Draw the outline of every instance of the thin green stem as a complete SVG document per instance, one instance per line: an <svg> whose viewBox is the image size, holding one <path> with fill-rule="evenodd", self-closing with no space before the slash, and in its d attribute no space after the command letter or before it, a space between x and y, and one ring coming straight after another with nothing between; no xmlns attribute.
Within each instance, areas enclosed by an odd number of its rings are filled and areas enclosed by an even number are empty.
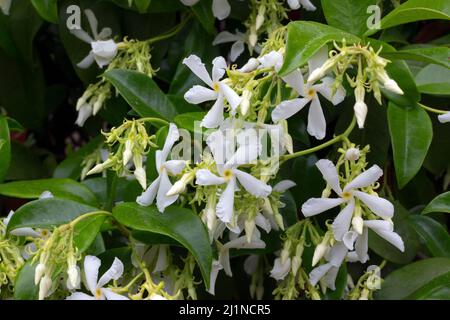
<svg viewBox="0 0 450 320"><path fill-rule="evenodd" d="M98 210L100 211L95 211L84 214L78 217L70 222L70 226L73 227L78 223L83 220L90 217L98 215L112 216L112 214L110 212L106 211Z"/></svg>
<svg viewBox="0 0 450 320"><path fill-rule="evenodd" d="M284 155L280 157L280 162L282 163L288 160L292 159L309 154L313 153L325 148L343 140L348 137L349 134L351 133L355 126L356 122L356 118L354 116L352 120L352 121L348 128L347 128L345 132L322 144L315 147L297 152L292 154Z"/></svg>
<svg viewBox="0 0 450 320"><path fill-rule="evenodd" d="M159 124L164 126L169 125L169 124L170 123L165 120L159 118L149 117L145 117L137 120L138 121L143 122L147 122L153 124Z"/></svg>
<svg viewBox="0 0 450 320"><path fill-rule="evenodd" d="M420 103L418 103L419 106L425 110L433 113L440 114L445 114L450 111L441 110L429 107L424 105Z"/></svg>
<svg viewBox="0 0 450 320"><path fill-rule="evenodd" d="M174 36L179 32L192 17L192 14L190 14L176 26L171 30L166 33L155 37L148 40L146 41L150 44L160 41L165 40Z"/></svg>

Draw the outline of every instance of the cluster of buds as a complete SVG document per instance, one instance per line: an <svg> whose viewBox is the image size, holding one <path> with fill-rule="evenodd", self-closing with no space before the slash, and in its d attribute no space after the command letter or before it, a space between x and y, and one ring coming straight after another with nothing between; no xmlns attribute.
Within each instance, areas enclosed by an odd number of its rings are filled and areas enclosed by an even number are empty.
<svg viewBox="0 0 450 320"><path fill-rule="evenodd" d="M367 269L365 273L360 277L357 283L350 291L347 296L349 300L369 300L373 299L373 293L381 288L382 279L381 276L381 267L383 266L370 265Z"/></svg>
<svg viewBox="0 0 450 320"><path fill-rule="evenodd" d="M157 147L155 142L156 136L149 136L142 120L140 120L125 120L123 124L117 128L112 128L109 133L103 133L106 138L106 144L111 148L111 152L108 158L104 162L97 165L90 170L87 175L99 173L107 169L111 169L119 173L126 172L128 167L132 162L134 166L134 175L144 190L147 186L145 170L143 166L143 156L148 153L150 147Z"/></svg>
<svg viewBox="0 0 450 320"><path fill-rule="evenodd" d="M103 79L98 82L94 84L90 84L81 97L77 100L76 109L78 112L78 116L76 120L76 124L81 127L83 126L87 119L93 115L95 116L100 110L104 104L111 96L111 84Z"/></svg>
<svg viewBox="0 0 450 320"><path fill-rule="evenodd" d="M18 272L23 265L24 261L19 247L17 241L14 237L6 237L6 227L2 220L0 223L0 288L9 284L13 284Z"/></svg>

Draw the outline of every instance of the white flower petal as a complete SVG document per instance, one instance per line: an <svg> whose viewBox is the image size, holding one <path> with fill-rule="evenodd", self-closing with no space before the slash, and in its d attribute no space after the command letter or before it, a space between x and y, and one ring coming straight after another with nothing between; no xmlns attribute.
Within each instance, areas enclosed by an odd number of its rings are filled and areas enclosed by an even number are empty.
<svg viewBox="0 0 450 320"><path fill-rule="evenodd" d="M258 198L264 198L268 196L272 192L272 188L268 185L262 181L245 172L235 169L233 172L241 185L251 194Z"/></svg>
<svg viewBox="0 0 450 320"><path fill-rule="evenodd" d="M214 40L212 44L215 45L232 42L242 41L244 39L239 34L235 34L231 33L228 31L223 31L219 33L218 33Z"/></svg>
<svg viewBox="0 0 450 320"><path fill-rule="evenodd" d="M122 262L116 257L115 257L113 262L111 266L102 276L99 280L97 286L100 288L104 287L104 286L112 280L118 280L122 275L124 271L124 266Z"/></svg>
<svg viewBox="0 0 450 320"><path fill-rule="evenodd" d="M236 182L235 178L232 178L228 183L225 189L222 193L216 208L216 213L218 217L222 222L226 223L230 223L232 220L234 209L234 194L235 190Z"/></svg>
<svg viewBox="0 0 450 320"><path fill-rule="evenodd" d="M357 255L359 260L361 263L365 263L369 258L368 253L368 232L367 228L364 228L363 231L362 235L358 237L355 243L355 251Z"/></svg>
<svg viewBox="0 0 450 320"><path fill-rule="evenodd" d="M102 288L101 290L107 301L108 300L128 300L130 299L122 295L116 293L109 289Z"/></svg>
<svg viewBox="0 0 450 320"><path fill-rule="evenodd" d="M260 64L259 60L255 58L250 58L246 64L239 69L237 70L240 72L245 73L254 71Z"/></svg>
<svg viewBox="0 0 450 320"><path fill-rule="evenodd" d="M312 3L310 0L298 0L301 4L305 10L310 11L315 11L316 9L316 8Z"/></svg>
<svg viewBox="0 0 450 320"><path fill-rule="evenodd" d="M201 126L209 129L218 127L223 121L224 117L223 113L224 105L224 97L221 91L218 95L217 99L213 106L205 116L201 122Z"/></svg>
<svg viewBox="0 0 450 320"><path fill-rule="evenodd" d="M12 0L1 0L0 3L0 8L4 15L9 15L10 11L10 7L11 7Z"/></svg>
<svg viewBox="0 0 450 320"><path fill-rule="evenodd" d="M359 175L355 178L348 184L345 186L344 191L366 187L373 184L374 183L383 175L383 171L382 170L379 166L375 165L374 165Z"/></svg>
<svg viewBox="0 0 450 320"><path fill-rule="evenodd" d="M394 228L393 224L391 221L381 220L365 220L364 222L364 226L374 230L383 231L388 231L393 232Z"/></svg>
<svg viewBox="0 0 450 320"><path fill-rule="evenodd" d="M77 64L77 68L78 67L82 69L87 69L95 62L94 55L91 51L84 59Z"/></svg>
<svg viewBox="0 0 450 320"><path fill-rule="evenodd" d="M438 116L438 118L439 122L443 123L447 123L450 122L450 112L448 112L446 113Z"/></svg>
<svg viewBox="0 0 450 320"><path fill-rule="evenodd" d="M26 227L24 228L18 228L11 231L9 233L15 236L31 237L36 238L40 238L41 236L42 235L31 228Z"/></svg>
<svg viewBox="0 0 450 320"><path fill-rule="evenodd" d="M287 190L296 186L296 184L294 181L288 180L283 180L279 182L273 187L273 191L275 191L281 193L286 191Z"/></svg>
<svg viewBox="0 0 450 320"><path fill-rule="evenodd" d="M281 258L276 258L274 262L274 264L273 268L270 272L270 276L276 280L279 281L283 280L289 273L291 268L291 258L287 258L285 262L283 263L281 262Z"/></svg>
<svg viewBox="0 0 450 320"><path fill-rule="evenodd" d="M100 68L102 68L107 65L113 60L116 55L118 51L118 47L116 43L112 40L103 41L99 40L91 43L92 51L94 55L94 58Z"/></svg>
<svg viewBox="0 0 450 320"><path fill-rule="evenodd" d="M204 65L199 57L195 55L190 55L189 57L184 59L183 62L191 71L205 83L209 86L212 87L212 80L206 69L205 65Z"/></svg>
<svg viewBox="0 0 450 320"><path fill-rule="evenodd" d="M328 100L334 105L340 104L345 98L346 94L346 93L345 89L341 86L337 89L333 96L332 91L332 87L334 80L334 79L329 77L325 77L323 78L322 79L322 83L314 86L315 89L319 92Z"/></svg>
<svg viewBox="0 0 450 320"><path fill-rule="evenodd" d="M337 275L339 271L339 268L337 267L333 267L326 273L325 278L326 286L332 290L336 290L335 283Z"/></svg>
<svg viewBox="0 0 450 320"><path fill-rule="evenodd" d="M299 94L303 96L305 96L305 85L303 76L300 70L298 69L297 69L287 75L282 77L282 80L285 82Z"/></svg>
<svg viewBox="0 0 450 320"><path fill-rule="evenodd" d="M184 5L188 6L192 6L198 3L201 0L180 0Z"/></svg>
<svg viewBox="0 0 450 320"><path fill-rule="evenodd" d="M212 264L210 276L210 286L208 290L207 290L210 294L215 295L215 285L219 271L223 269L223 267L218 260L214 260Z"/></svg>
<svg viewBox="0 0 450 320"><path fill-rule="evenodd" d="M288 4L289 6L292 10L296 10L300 8L300 4L299 0L288 0Z"/></svg>
<svg viewBox="0 0 450 320"><path fill-rule="evenodd" d="M64 300L96 300L96 298L92 296L90 296L84 293L80 292L75 292L73 293Z"/></svg>
<svg viewBox="0 0 450 320"><path fill-rule="evenodd" d="M230 60L233 62L244 52L245 48L244 42L242 41L236 41L231 47L230 56Z"/></svg>
<svg viewBox="0 0 450 320"><path fill-rule="evenodd" d="M224 178L216 176L208 170L206 169L198 169L196 173L196 184L199 185L207 186L214 185L219 185L225 183L226 181Z"/></svg>
<svg viewBox="0 0 450 320"><path fill-rule="evenodd" d="M192 104L198 104L202 103L206 101L212 101L217 99L218 95L216 92L208 88L199 85L195 85L185 93L184 97L186 101Z"/></svg>
<svg viewBox="0 0 450 320"><path fill-rule="evenodd" d="M264 68L269 68L280 67L283 62L283 56L280 52L274 51L272 51L267 54L259 58L258 59L261 64Z"/></svg>
<svg viewBox="0 0 450 320"><path fill-rule="evenodd" d="M273 122L276 122L280 120L284 120L289 118L299 112L305 105L311 101L310 99L306 98L296 98L298 99L287 100L282 102L278 105L275 108L272 112L271 116Z"/></svg>
<svg viewBox="0 0 450 320"><path fill-rule="evenodd" d="M165 162L166 161L171 150L176 141L180 138L179 131L177 127L174 123L170 123L168 132L163 149L162 149L160 157L161 162Z"/></svg>
<svg viewBox="0 0 450 320"><path fill-rule="evenodd" d="M312 285L315 286L325 275L333 266L331 263L325 263L327 264L319 265L321 266L315 268L310 272L309 276L309 280Z"/></svg>
<svg viewBox="0 0 450 320"><path fill-rule="evenodd" d="M310 109L308 115L308 121L307 130L310 135L315 137L316 139L321 140L325 137L326 131L326 122L320 102L317 96L312 99Z"/></svg>
<svg viewBox="0 0 450 320"><path fill-rule="evenodd" d="M316 166L322 174L323 178L327 183L338 195L342 195L342 190L340 186L339 177L337 170L335 166L331 161L326 159L322 159L322 160L317 161Z"/></svg>
<svg viewBox="0 0 450 320"><path fill-rule="evenodd" d="M177 175L181 173L182 171L186 166L186 161L184 160L170 160L166 162L165 162L164 166L169 173L173 175Z"/></svg>
<svg viewBox="0 0 450 320"><path fill-rule="evenodd" d="M101 40L104 40L111 37L112 35L112 29L108 27L106 27L101 30L102 31L98 34L98 38Z"/></svg>
<svg viewBox="0 0 450 320"><path fill-rule="evenodd" d="M76 37L84 42L89 44L95 40L88 34L88 33L81 29L71 29L70 32L72 34Z"/></svg>
<svg viewBox="0 0 450 320"><path fill-rule="evenodd" d="M339 198L312 198L308 200L302 205L302 212L306 218L307 217L313 216L328 210L337 206L343 203L344 201L343 199Z"/></svg>
<svg viewBox="0 0 450 320"><path fill-rule="evenodd" d="M218 56L220 57L216 57L212 62L213 66L212 71L212 77L213 83L215 83L219 81L224 75L227 67L227 64L225 60L222 56Z"/></svg>
<svg viewBox="0 0 450 320"><path fill-rule="evenodd" d="M167 196L167 194L172 187L172 183L170 181L166 170L161 171L160 180L161 178L160 183L156 199L157 206L159 211L163 213L166 207L170 206L172 204L178 199L179 195L177 194L176 194L172 196Z"/></svg>
<svg viewBox="0 0 450 320"><path fill-rule="evenodd" d="M328 53L328 46L324 45L308 60L309 72L310 75L314 70L319 68L323 66L323 64L327 61L329 56Z"/></svg>
<svg viewBox="0 0 450 320"><path fill-rule="evenodd" d="M93 11L89 9L87 9L83 11L88 19L88 20L91 31L94 36L95 39L99 38L98 37L98 22L96 17Z"/></svg>
<svg viewBox="0 0 450 320"><path fill-rule="evenodd" d="M169 246L167 245L158 245L158 255L157 259L153 272L154 273L165 271L168 267L169 265L168 256L168 252Z"/></svg>
<svg viewBox="0 0 450 320"><path fill-rule="evenodd" d="M355 203L353 199L352 199L338 215L334 220L332 224L332 228L335 239L341 242L344 236L349 230L351 223L355 206Z"/></svg>
<svg viewBox="0 0 450 320"><path fill-rule="evenodd" d="M92 114L93 110L91 105L89 104L83 104L78 111L78 116L75 122L78 126L82 127L86 121Z"/></svg>
<svg viewBox="0 0 450 320"><path fill-rule="evenodd" d="M217 19L222 20L228 17L231 11L231 7L228 2L228 0L213 0L212 8L213 14Z"/></svg>
<svg viewBox="0 0 450 320"><path fill-rule="evenodd" d="M85 257L84 262L84 271L86 283L87 287L91 293L95 296L97 286L98 274L99 268L101 264L101 261L97 257L89 255Z"/></svg>
<svg viewBox="0 0 450 320"><path fill-rule="evenodd" d="M348 250L346 246L341 242L337 242L328 252L325 258L329 263L335 267L340 267L348 252Z"/></svg>
<svg viewBox="0 0 450 320"><path fill-rule="evenodd" d="M270 233L272 226L270 220L265 217L260 213L259 212L255 218L255 224L262 229L267 233Z"/></svg>
<svg viewBox="0 0 450 320"><path fill-rule="evenodd" d="M381 237L390 243L397 248L402 252L404 252L405 248L404 243L401 237L395 232L388 231L382 230L375 230L374 228L374 232L375 232Z"/></svg>
<svg viewBox="0 0 450 320"><path fill-rule="evenodd" d="M374 195L370 195L366 193L358 191L354 191L353 194L358 198L374 213L380 217L385 218L392 218L394 213L394 207L392 203L385 199Z"/></svg>
<svg viewBox="0 0 450 320"><path fill-rule="evenodd" d="M144 191L141 195L136 198L136 201L139 205L144 206L148 206L152 204L156 197L158 190L161 178L159 177L153 181L146 191Z"/></svg>
<svg viewBox="0 0 450 320"><path fill-rule="evenodd" d="M347 232L346 232L342 239L342 241L349 251L354 249L354 244L359 235L358 234L357 232L353 231L349 231Z"/></svg>
<svg viewBox="0 0 450 320"><path fill-rule="evenodd" d="M226 84L222 82L219 83L220 89L220 90L230 105L232 109L232 111L236 111L236 110L241 102L242 99L239 96L233 89Z"/></svg>

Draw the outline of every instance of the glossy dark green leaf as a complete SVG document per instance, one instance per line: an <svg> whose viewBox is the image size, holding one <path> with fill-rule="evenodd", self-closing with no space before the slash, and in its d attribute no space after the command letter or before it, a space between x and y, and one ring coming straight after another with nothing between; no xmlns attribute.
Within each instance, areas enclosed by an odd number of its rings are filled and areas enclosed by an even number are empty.
<svg viewBox="0 0 450 320"><path fill-rule="evenodd" d="M431 121L428 115L423 109L418 107L407 109L398 106L390 102L388 109L388 118L393 150L394 162L397 180L399 187L402 188L415 176L421 167L426 156L427 152L432 140L433 134Z"/></svg>
<svg viewBox="0 0 450 320"><path fill-rule="evenodd" d="M99 233L102 226L107 216L101 215L97 215L99 216L94 216L86 218L77 223L74 229L74 245L81 253L85 251L89 248L96 238Z"/></svg>
<svg viewBox="0 0 450 320"><path fill-rule="evenodd" d="M428 249L434 257L446 257L450 258L450 236L445 228L440 223L429 217L425 216L420 216L416 215L411 217L412 223L417 233L422 240L424 244Z"/></svg>
<svg viewBox="0 0 450 320"><path fill-rule="evenodd" d="M341 42L344 38L348 44L359 43L361 39L354 35L333 27L315 22L309 21L297 21L289 23L288 28L286 51L284 63L279 73L283 75L290 73L297 68L302 66L322 47L332 41Z"/></svg>
<svg viewBox="0 0 450 320"><path fill-rule="evenodd" d="M435 19L439 19L450 20L450 3L446 0L435 0L431 1L427 0L409 0L399 6L392 11L381 20L381 29L384 29L399 25L417 21ZM374 34L378 30L369 30L366 35Z"/></svg>
<svg viewBox="0 0 450 320"><path fill-rule="evenodd" d="M8 232L17 228L27 227L38 228L52 228L52 227L67 223L84 214L91 212L98 211L97 208L85 205L74 201L55 198L49 198L32 201L19 208L12 217L8 225Z"/></svg>
<svg viewBox="0 0 450 320"><path fill-rule="evenodd" d="M121 203L113 209L113 215L119 222L135 230L146 231L161 234L172 238L179 242L191 252L195 258L199 266L203 276L205 287L209 287L210 274L212 259L212 252L208 234L203 224L198 216L188 209L171 206L167 208L164 213L160 213L154 206L147 207L143 207L135 203Z"/></svg>
<svg viewBox="0 0 450 320"><path fill-rule="evenodd" d="M14 298L17 300L37 300L38 296L39 288L34 284L35 272L35 265L31 265L30 261L26 262L17 275L14 286Z"/></svg>
<svg viewBox="0 0 450 320"><path fill-rule="evenodd" d="M0 184L0 194L5 196L29 199L37 199L45 191L49 191L56 197L76 201L78 202L95 206L99 204L95 196L87 187L80 183L70 179L43 179L41 180L18 181L2 184Z"/></svg>
<svg viewBox="0 0 450 320"><path fill-rule="evenodd" d="M440 65L447 68L450 68L450 64L449 60L450 54L450 48L442 47L426 47L422 48L418 48L408 49L392 52L385 53L383 56L389 59L394 60L400 59L405 60L412 60L435 64Z"/></svg>
<svg viewBox="0 0 450 320"><path fill-rule="evenodd" d="M58 21L58 17L57 0L31 0L31 2L41 17L45 20L52 23L57 23Z"/></svg>
<svg viewBox="0 0 450 320"><path fill-rule="evenodd" d="M371 14L366 11L369 6L377 4L377 0L360 0L356 1L352 0L341 0L337 1L333 0L321 0L322 8L326 19L329 25L339 28L342 30L346 30L350 33L361 36L367 29L367 21Z"/></svg>
<svg viewBox="0 0 450 320"><path fill-rule="evenodd" d="M450 191L439 195L430 202L422 212L422 214L426 214L434 212L439 212L450 213Z"/></svg>
<svg viewBox="0 0 450 320"><path fill-rule="evenodd" d="M188 130L193 133L196 131L201 131L200 123L206 114L206 112L191 112L187 113L184 113L176 116L174 120L175 124L180 128L182 128ZM195 122L199 122L196 130L195 123Z"/></svg>
<svg viewBox="0 0 450 320"><path fill-rule="evenodd" d="M383 300L396 300L409 299L416 293L439 277L450 275L450 258L432 258L410 264L394 271L388 275L383 283L380 291L375 292L375 298ZM428 291L433 290L433 287L428 287ZM443 283L439 281L436 285L438 286Z"/></svg>
<svg viewBox="0 0 450 320"><path fill-rule="evenodd" d="M177 114L176 108L172 104L165 94L161 90L152 79L144 74L134 71L116 69L105 73L105 78L109 80L134 110L142 117L160 117L171 122Z"/></svg>
<svg viewBox="0 0 450 320"><path fill-rule="evenodd" d="M140 13L146 13L151 3L151 0L134 0L133 2L134 4L137 8Z"/></svg>
<svg viewBox="0 0 450 320"><path fill-rule="evenodd" d="M428 65L421 70L416 74L415 79L418 89L420 92L432 95L437 95L450 96L450 69L437 65Z"/></svg>
<svg viewBox="0 0 450 320"><path fill-rule="evenodd" d="M10 135L8 122L6 117L0 115L0 181L3 181L4 177L5 177L9 167L11 158L11 154Z"/></svg>

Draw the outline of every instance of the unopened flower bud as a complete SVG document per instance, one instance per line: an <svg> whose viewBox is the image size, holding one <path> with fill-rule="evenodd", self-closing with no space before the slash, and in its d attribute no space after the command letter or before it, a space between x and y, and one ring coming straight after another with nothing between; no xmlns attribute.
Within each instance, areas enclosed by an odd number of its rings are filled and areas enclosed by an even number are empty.
<svg viewBox="0 0 450 320"><path fill-rule="evenodd" d="M252 94L250 90L245 89L243 92L242 97L241 103L239 108L242 115L242 116L246 116L250 107L250 101Z"/></svg>
<svg viewBox="0 0 450 320"><path fill-rule="evenodd" d="M443 123L447 123L450 122L450 112L448 112L446 113L438 116L438 118L439 122Z"/></svg>
<svg viewBox="0 0 450 320"><path fill-rule="evenodd" d="M39 300L43 300L47 297L50 290L52 286L52 281L49 275L45 275L41 280L40 282L39 289Z"/></svg>
<svg viewBox="0 0 450 320"><path fill-rule="evenodd" d="M250 219L252 220L246 220L245 223L245 230L247 242L250 243L252 242L252 238L255 227L255 223L254 219Z"/></svg>
<svg viewBox="0 0 450 320"><path fill-rule="evenodd" d="M324 257L328 250L329 247L323 240L315 249L313 256L312 262L312 266L314 266Z"/></svg>
<svg viewBox="0 0 450 320"><path fill-rule="evenodd" d="M260 64L259 60L255 58L250 58L248 61L242 68L238 69L239 72L246 73L251 72L257 69Z"/></svg>
<svg viewBox="0 0 450 320"><path fill-rule="evenodd" d="M133 142L132 140L126 140L125 145L125 149L123 153L123 165L126 166L131 159L133 155L132 156Z"/></svg>
<svg viewBox="0 0 450 320"><path fill-rule="evenodd" d="M45 273L46 272L46 268L44 264L40 263L36 266L35 273L35 277L34 281L36 286L38 284Z"/></svg>
<svg viewBox="0 0 450 320"><path fill-rule="evenodd" d="M186 189L187 184L191 182L194 177L194 175L190 172L188 172L183 175L180 180L177 181L167 193L166 196L168 196L168 197L183 193Z"/></svg>
<svg viewBox="0 0 450 320"><path fill-rule="evenodd" d="M360 150L357 148L351 148L347 150L345 154L345 159L349 161L357 161L359 159L360 155Z"/></svg>
<svg viewBox="0 0 450 320"><path fill-rule="evenodd" d="M296 276L297 273L300 266L302 262L302 259L300 257L296 256L292 259L291 266L291 270L294 276Z"/></svg>
<svg viewBox="0 0 450 320"><path fill-rule="evenodd" d="M363 232L363 228L364 224L363 220L361 216L354 216L352 220L352 226L355 231L359 234L362 234Z"/></svg>
<svg viewBox="0 0 450 320"><path fill-rule="evenodd" d="M251 47L255 47L257 43L258 37L256 33L256 31L252 31L249 37L249 42Z"/></svg>
<svg viewBox="0 0 450 320"><path fill-rule="evenodd" d="M283 216L281 214L277 213L276 213L274 217L275 219L276 224L280 227L281 230L284 230L284 225Z"/></svg>
<svg viewBox="0 0 450 320"><path fill-rule="evenodd" d="M265 19L264 14L265 16L266 7L264 6L260 6L258 12L256 19L255 28L257 31L263 24Z"/></svg>
<svg viewBox="0 0 450 320"><path fill-rule="evenodd" d="M403 90L399 87L396 81L392 79L390 79L384 83L385 88L390 91L397 94L402 95L404 94Z"/></svg>
<svg viewBox="0 0 450 320"><path fill-rule="evenodd" d="M106 161L102 163L97 165L89 171L88 171L86 175L96 174L101 172L106 169L113 164L111 159L107 159Z"/></svg>

